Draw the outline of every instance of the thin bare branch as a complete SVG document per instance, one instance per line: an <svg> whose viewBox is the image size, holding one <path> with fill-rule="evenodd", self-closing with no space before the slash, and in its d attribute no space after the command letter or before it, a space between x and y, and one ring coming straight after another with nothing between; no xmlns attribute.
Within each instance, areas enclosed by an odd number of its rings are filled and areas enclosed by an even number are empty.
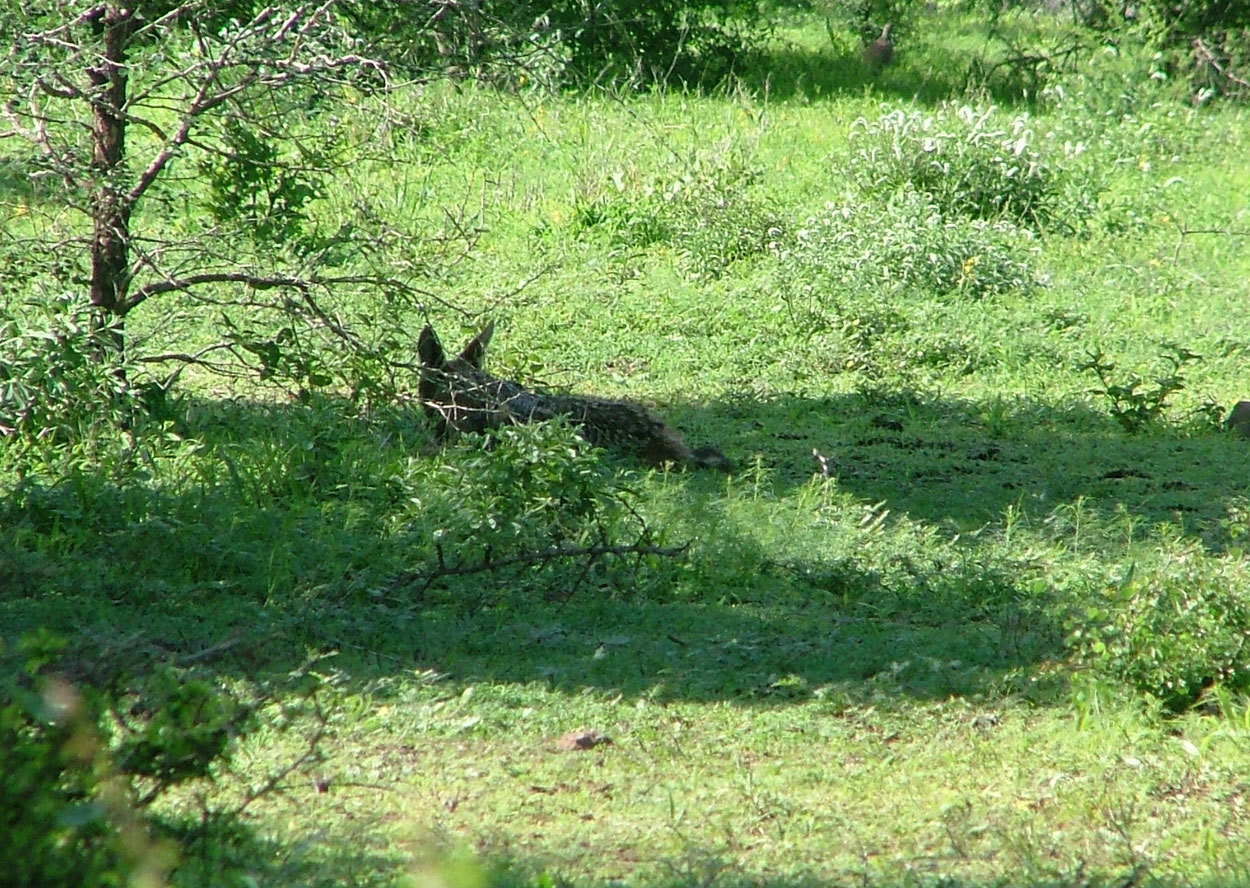
<svg viewBox="0 0 1250 888"><path fill-rule="evenodd" d="M219 363L205 361L203 356L218 351L225 350L229 351L234 347L229 343L219 343L206 347L192 354L186 353L170 353L146 355L134 359L140 363L167 363L178 362L188 364L196 364L215 368L223 366Z"/></svg>
<svg viewBox="0 0 1250 888"><path fill-rule="evenodd" d="M81 99L85 97L83 91L66 78L59 72L54 72L53 76L60 82L55 86L41 77L33 81L40 91L49 96L64 99Z"/></svg>
<svg viewBox="0 0 1250 888"><path fill-rule="evenodd" d="M1229 82L1237 85L1243 89L1250 89L1250 81L1238 75L1230 66L1223 62L1218 54L1202 38L1197 38L1192 41L1196 61L1212 70Z"/></svg>
<svg viewBox="0 0 1250 888"><path fill-rule="evenodd" d="M226 272L207 272L189 275L181 278L157 281L139 288L127 299L126 312L153 296L168 292L179 291L189 291L194 287L212 283L241 283L255 289L267 289L283 287L303 290L308 288L309 282L300 278L282 275L271 276L259 275L245 271L230 271Z"/></svg>
<svg viewBox="0 0 1250 888"><path fill-rule="evenodd" d="M477 314L488 317L493 316L500 305L512 304L516 298L533 283L557 267L557 263L548 263L521 282L515 287L496 298L484 309Z"/></svg>

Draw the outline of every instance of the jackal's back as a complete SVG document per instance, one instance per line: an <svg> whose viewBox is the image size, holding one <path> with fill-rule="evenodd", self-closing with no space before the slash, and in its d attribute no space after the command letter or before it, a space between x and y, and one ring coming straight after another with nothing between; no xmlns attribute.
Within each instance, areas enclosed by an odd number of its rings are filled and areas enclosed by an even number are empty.
<svg viewBox="0 0 1250 888"><path fill-rule="evenodd" d="M679 434L649 409L633 402L589 396L550 393L529 389L514 381L495 377L483 370L485 347L493 332L493 323L472 339L460 355L448 360L431 327L426 326L421 335L418 348L421 363L420 396L426 411L446 428L464 432L481 432L508 423L546 421L562 417L577 426L583 437L596 446L631 453L656 466L671 463L726 469L730 463L715 448L691 449Z"/></svg>

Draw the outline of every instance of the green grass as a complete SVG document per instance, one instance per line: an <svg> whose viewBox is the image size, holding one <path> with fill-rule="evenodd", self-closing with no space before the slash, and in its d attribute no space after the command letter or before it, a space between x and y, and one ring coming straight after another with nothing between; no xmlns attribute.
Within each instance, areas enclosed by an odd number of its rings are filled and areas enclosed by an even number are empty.
<svg viewBox="0 0 1250 888"><path fill-rule="evenodd" d="M466 86L430 86L410 97L422 125L399 137L395 164L361 163L350 174L393 217L437 223L444 207L461 208L483 232L472 258L421 281L437 297L499 324L488 363L500 373L653 404L695 444L717 444L740 466L734 474L651 473L608 455L563 456L570 438L558 429L532 446L555 466L540 493L477 479L500 455L471 440L438 447L411 403L359 411L329 392L301 404L189 374L186 408L159 436L102 440L93 454L6 455L0 522L0 620L6 640L41 625L69 635L81 659L190 654L231 639L206 665L224 685L287 694L287 676L313 657L327 726L320 758L249 808L234 840L182 865L180 882L211 885L229 861L256 884L587 885L1245 885L1250 714L1235 675L1169 711L1163 685L1182 673L1200 683L1217 675L1204 657L1245 630L1248 443L1217 428L1206 408L1246 398L1248 261L1237 236L1179 231L1247 228L1246 112L1227 107L1192 112L1142 75L1148 60L1097 57L1064 83L1064 97L999 109L997 122L1026 112L1050 163L1095 202L1073 233L1041 232L1020 251L1041 285L976 297L884 280L870 264L840 274L812 297L793 295L813 271L778 258L813 216L858 200L877 212L850 241L876 245L891 205L860 193L842 171L852 124L899 107L934 115L939 97L965 102L958 70L922 65L919 47L876 82L865 82L814 20L794 29L751 81L718 94L507 96ZM586 491L606 491L593 519L624 543L646 531L685 554L422 578L437 566L436 539L452 567L545 544L544 510ZM1084 364L1096 348L1150 392L1166 342L1200 354L1156 419L1129 435ZM297 755L309 726L269 712L207 797L230 800ZM556 737L586 727L614 741L585 752L559 752ZM430 302L429 312L450 346L475 324ZM161 801L165 815L195 817L198 787ZM128 322L140 336L169 322L155 302ZM354 198L337 190L313 210L328 221ZM179 317L185 336L213 340L208 320ZM6 208L34 197L6 184ZM1086 152L1067 156L1053 146L1082 140ZM926 30L926 46L943 47L946 32Z"/></svg>

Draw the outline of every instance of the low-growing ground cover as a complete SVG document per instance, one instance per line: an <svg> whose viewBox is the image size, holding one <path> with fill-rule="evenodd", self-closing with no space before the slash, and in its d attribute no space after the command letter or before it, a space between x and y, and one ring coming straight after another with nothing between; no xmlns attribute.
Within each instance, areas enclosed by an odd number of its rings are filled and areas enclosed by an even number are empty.
<svg viewBox="0 0 1250 888"><path fill-rule="evenodd" d="M738 466L732 474L659 472L578 446L569 428L528 428L439 446L413 400L361 407L333 389L284 400L250 380L231 390L193 372L161 423L6 452L0 520L0 616L6 640L45 626L67 637L83 683L118 661L174 658L260 705L229 766L156 802L189 848L174 878L186 884L523 884L1234 885L1250 882L1245 853L1250 725L1245 697L1250 575L1246 552L1250 444L1217 423L1247 388L1246 119L1237 108L1190 109L1151 76L1151 61L1102 50L1030 104L997 104L900 42L897 64L872 81L834 54L819 20L782 33L771 76L724 91L507 95L462 85L413 87L411 105L426 123L403 139L403 161L363 171L389 213L415 219L466 206L481 234L470 258L421 283L433 295L426 312L450 340L496 319L490 366L511 377L652 403L694 443L717 444ZM210 833L203 815L255 796L230 837ZM562 750L561 736L592 730L611 741ZM156 313L129 318L131 331L169 334Z"/></svg>

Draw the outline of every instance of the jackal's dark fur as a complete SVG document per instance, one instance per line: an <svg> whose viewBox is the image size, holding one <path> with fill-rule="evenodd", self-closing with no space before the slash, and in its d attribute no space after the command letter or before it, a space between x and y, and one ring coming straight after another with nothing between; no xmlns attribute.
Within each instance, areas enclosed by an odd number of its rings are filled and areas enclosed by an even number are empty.
<svg viewBox="0 0 1250 888"><path fill-rule="evenodd" d="M587 396L555 394L528 389L516 382L492 376L484 370L485 349L493 333L493 321L468 343L460 355L449 359L433 329L428 324L419 335L418 352L421 369L419 392L425 411L439 422L443 431L480 432L509 423L525 423L566 417L591 444L637 455L656 467L668 463L724 469L730 468L727 459L713 447L690 450L680 434L645 407L631 402Z"/></svg>

